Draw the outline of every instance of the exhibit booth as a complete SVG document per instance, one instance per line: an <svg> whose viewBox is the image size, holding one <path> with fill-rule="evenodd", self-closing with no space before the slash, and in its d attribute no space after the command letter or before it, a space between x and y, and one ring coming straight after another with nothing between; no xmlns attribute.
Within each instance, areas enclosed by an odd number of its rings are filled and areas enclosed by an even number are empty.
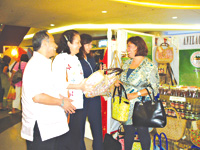
<svg viewBox="0 0 200 150"><path fill-rule="evenodd" d="M163 103L164 107L173 107L175 110L167 110L166 108L167 120L170 122L175 119L175 122L182 122L182 126L175 126L181 130L179 130L180 134L177 140L170 137L170 133L165 133L169 135L168 142L168 148L173 150L176 149L188 149L196 147L200 145L200 129L199 125L200 115L200 47L200 34L198 33L177 35L167 35L159 36L126 30L121 29L117 30L108 29L107 36L107 46L106 50L104 57L102 61L107 64L107 68L112 67L111 64L116 54L120 61L119 68L127 58L126 53L126 41L129 37L134 36L141 36L145 41L148 47L148 53L147 57L153 61L157 65L160 79L159 98ZM116 132L115 131L119 128L120 122L119 122L111 118L111 96L102 96L102 116L103 134ZM86 137L92 139L92 136L89 128L89 124L87 121L86 126ZM154 128L149 130L153 136L158 131ZM116 38L112 40L113 34L114 32ZM181 120L177 120L177 116L181 116ZM137 143L135 147L138 147ZM174 124L170 124L173 126Z"/></svg>

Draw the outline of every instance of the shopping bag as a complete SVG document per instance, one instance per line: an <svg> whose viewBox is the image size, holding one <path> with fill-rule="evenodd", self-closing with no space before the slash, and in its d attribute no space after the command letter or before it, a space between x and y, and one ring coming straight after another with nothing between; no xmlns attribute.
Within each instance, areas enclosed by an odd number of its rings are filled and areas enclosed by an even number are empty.
<svg viewBox="0 0 200 150"><path fill-rule="evenodd" d="M154 127L161 128L165 126L166 124L166 116L165 111L163 105L161 101L157 101L155 100L154 91L152 87L150 86L152 88L152 92L153 98L152 98L148 89L146 88L147 91L151 100L149 101L144 101L145 97L142 97L142 101L139 101L135 102L132 119L133 121L133 126L138 127Z"/></svg>
<svg viewBox="0 0 200 150"><path fill-rule="evenodd" d="M15 100L16 96L15 88L12 86L10 86L7 97L8 100Z"/></svg>
<svg viewBox="0 0 200 150"><path fill-rule="evenodd" d="M22 73L21 66L21 62L19 62L19 66L18 69L14 74L12 78L12 83L15 84L19 82L20 81L22 81Z"/></svg>
<svg viewBox="0 0 200 150"><path fill-rule="evenodd" d="M104 150L122 150L121 145L119 141L113 138L113 136L107 133L106 132L104 139L103 146Z"/></svg>
<svg viewBox="0 0 200 150"><path fill-rule="evenodd" d="M112 103L112 118L118 121L122 122L126 122L128 119L130 104L129 100L127 100L127 95L125 90L122 84L120 84L120 87L115 87L113 94ZM118 92L118 96L115 96L116 90L117 88ZM122 93L124 93L125 97L122 96Z"/></svg>
<svg viewBox="0 0 200 150"><path fill-rule="evenodd" d="M175 111L177 118L169 117L167 117L167 125L163 128L156 128L156 129L159 134L163 132L166 134L167 138L172 140L176 140L176 141L181 139L183 137L186 127L186 120L181 118L181 117L174 108L170 107L171 108L165 108L168 109L173 109L171 110Z"/></svg>
<svg viewBox="0 0 200 150"><path fill-rule="evenodd" d="M157 132L154 136L153 142L154 148L154 150L164 150L168 150L168 144L167 135L166 137L165 133L161 132L163 133L158 134ZM162 134L165 138L166 142L166 149L162 146L162 139L161 141ZM156 143L156 137L158 137L159 144L157 146Z"/></svg>
<svg viewBox="0 0 200 150"><path fill-rule="evenodd" d="M200 147L200 120L196 121L193 121L192 124L192 128L190 134L191 142L196 146Z"/></svg>
<svg viewBox="0 0 200 150"><path fill-rule="evenodd" d="M99 70L95 72L88 77L85 82L85 86L88 87L90 87L90 91L88 91L84 92L85 96L88 97L92 97L106 95L108 94L110 86L117 80L117 75L119 75L122 71L122 69L118 68L110 68L112 69Z"/></svg>
<svg viewBox="0 0 200 150"><path fill-rule="evenodd" d="M122 123L118 128L118 129L113 135L114 139L118 140L120 142L122 150L125 150L124 141L124 129Z"/></svg>

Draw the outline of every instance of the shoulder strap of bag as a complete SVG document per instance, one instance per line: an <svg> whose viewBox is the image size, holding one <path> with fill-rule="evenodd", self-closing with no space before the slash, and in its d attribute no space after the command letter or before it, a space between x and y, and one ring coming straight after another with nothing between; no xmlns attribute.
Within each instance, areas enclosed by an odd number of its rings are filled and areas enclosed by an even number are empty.
<svg viewBox="0 0 200 150"><path fill-rule="evenodd" d="M127 98L128 100L127 95L124 87L120 82L120 89L119 94L121 98L122 96L122 92L124 92L126 100Z"/></svg>
<svg viewBox="0 0 200 150"><path fill-rule="evenodd" d="M161 134L160 132L160 137L161 139L162 135L165 137L166 143L166 150L168 150L168 142L166 134L163 132ZM161 147L162 145L162 140L161 142Z"/></svg>
<svg viewBox="0 0 200 150"><path fill-rule="evenodd" d="M104 69L104 74L107 74L105 73L109 74L116 73L116 75L118 75L122 73L123 69L119 68L112 68L108 69Z"/></svg>
<svg viewBox="0 0 200 150"><path fill-rule="evenodd" d="M21 69L21 60L19 63L18 69Z"/></svg>
<svg viewBox="0 0 200 150"><path fill-rule="evenodd" d="M11 73L13 69L17 62L17 60L13 65L11 69L10 70Z"/></svg>
<svg viewBox="0 0 200 150"><path fill-rule="evenodd" d="M154 135L153 142L154 149L156 149L156 137L158 137L159 143L160 148L161 146L161 139L159 134L157 133Z"/></svg>
<svg viewBox="0 0 200 150"><path fill-rule="evenodd" d="M111 61L110 67L108 68L112 68L121 67L121 64L118 56L118 52L116 49L113 53L113 57Z"/></svg>
<svg viewBox="0 0 200 150"><path fill-rule="evenodd" d="M151 85L148 86L152 89L152 92L153 98L152 98L150 93L148 89L149 88L145 88L147 91L150 98L152 102L155 101L154 89L153 89ZM144 95L142 98L142 103L144 101L145 97Z"/></svg>
<svg viewBox="0 0 200 150"><path fill-rule="evenodd" d="M170 77L172 85L177 85L177 82L174 76L173 70L172 69L169 63L167 63L167 68L170 75Z"/></svg>

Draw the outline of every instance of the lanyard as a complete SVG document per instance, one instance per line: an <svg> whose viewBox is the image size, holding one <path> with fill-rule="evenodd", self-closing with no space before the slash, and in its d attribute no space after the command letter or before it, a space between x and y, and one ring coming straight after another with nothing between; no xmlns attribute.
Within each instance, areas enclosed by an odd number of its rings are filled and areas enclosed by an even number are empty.
<svg viewBox="0 0 200 150"><path fill-rule="evenodd" d="M93 74L93 70L89 62L84 58L84 59L88 64Z"/></svg>

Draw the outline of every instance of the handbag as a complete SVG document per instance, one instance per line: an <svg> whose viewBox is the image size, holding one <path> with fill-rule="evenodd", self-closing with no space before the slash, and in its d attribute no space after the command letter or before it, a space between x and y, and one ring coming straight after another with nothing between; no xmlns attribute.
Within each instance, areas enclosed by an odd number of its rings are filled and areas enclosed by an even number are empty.
<svg viewBox="0 0 200 150"><path fill-rule="evenodd" d="M124 139L124 129L122 123L118 128L117 133L116 131L113 135L113 138L119 141L121 145L122 150L125 150Z"/></svg>
<svg viewBox="0 0 200 150"><path fill-rule="evenodd" d="M85 96L88 97L93 97L103 95L107 95L109 91L110 86L114 84L114 83L117 79L117 75L119 75L123 70L119 68L113 68L109 69L99 70L93 73L86 79L85 84L86 87L90 87L92 89L89 91L84 92Z"/></svg>
<svg viewBox="0 0 200 150"><path fill-rule="evenodd" d="M121 145L119 141L113 138L113 136L107 133L106 132L104 139L103 146L104 150L122 150L122 149Z"/></svg>
<svg viewBox="0 0 200 150"><path fill-rule="evenodd" d="M159 134L163 132L165 133L168 138L168 139L175 140L176 140L176 141L181 139L183 137L186 127L186 120L181 118L181 117L174 108L170 107L171 108L165 108L168 109L173 109L171 110L175 111L177 118L169 117L167 117L167 125L163 128L158 128L156 129Z"/></svg>
<svg viewBox="0 0 200 150"><path fill-rule="evenodd" d="M12 83L15 84L19 82L20 81L22 81L22 73L21 66L21 62L19 62L19 66L18 69L14 74L12 79Z"/></svg>
<svg viewBox="0 0 200 150"><path fill-rule="evenodd" d="M112 101L112 118L118 121L122 122L126 122L128 119L130 104L129 100L127 100L127 95L125 90L122 84L120 84L120 87L115 87L113 94ZM118 90L118 96L115 96L116 90L117 88ZM122 96L122 92L124 92L125 98L123 97Z"/></svg>
<svg viewBox="0 0 200 150"><path fill-rule="evenodd" d="M155 100L154 91L150 84L152 91L153 98L152 98L148 89L146 88L144 89L146 89L151 100L149 101L144 101L145 97L143 95L142 100L143 101L139 101L135 102L132 119L133 123L133 126L138 127L152 127L163 128L166 124L166 116L165 111L163 105L161 101L157 101Z"/></svg>
<svg viewBox="0 0 200 150"><path fill-rule="evenodd" d="M7 99L10 100L15 100L16 96L16 92L14 87L11 85L8 92Z"/></svg>
<svg viewBox="0 0 200 150"><path fill-rule="evenodd" d="M190 133L190 138L192 143L196 146L200 147L200 120L196 121L195 121L191 124L193 125Z"/></svg>
<svg viewBox="0 0 200 150"><path fill-rule="evenodd" d="M153 142L154 148L154 150L164 150L168 150L168 142L166 134L162 132L163 133L158 134L157 132L154 136ZM162 146L162 142L161 138L162 134L165 138L166 142L166 149L163 148ZM156 145L156 137L158 137L159 145Z"/></svg>

